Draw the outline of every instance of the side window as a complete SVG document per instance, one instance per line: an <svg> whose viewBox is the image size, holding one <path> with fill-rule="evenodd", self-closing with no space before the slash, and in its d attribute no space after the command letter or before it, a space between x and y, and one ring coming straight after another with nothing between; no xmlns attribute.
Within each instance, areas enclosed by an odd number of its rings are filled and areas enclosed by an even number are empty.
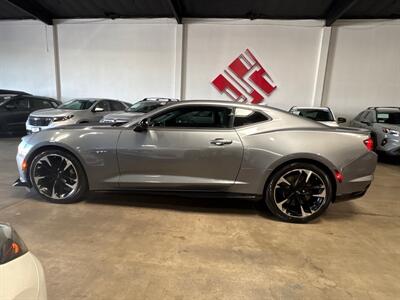
<svg viewBox="0 0 400 300"><path fill-rule="evenodd" d="M117 101L108 101L111 109L111 111L121 111L125 110L125 106L121 103Z"/></svg>
<svg viewBox="0 0 400 300"><path fill-rule="evenodd" d="M181 108L170 110L155 117L150 121L152 127L172 127L195 128L229 128L230 126L232 108L213 106L187 106Z"/></svg>
<svg viewBox="0 0 400 300"><path fill-rule="evenodd" d="M100 101L99 101L95 107L98 108L103 108L105 112L106 111L109 111L110 109L108 103L108 101L104 100Z"/></svg>
<svg viewBox="0 0 400 300"><path fill-rule="evenodd" d="M30 101L31 109L35 110L47 108L53 108L53 107L50 101L45 99L30 99Z"/></svg>
<svg viewBox="0 0 400 300"><path fill-rule="evenodd" d="M8 102L7 105L14 106L15 108L15 110L22 111L30 110L29 109L29 103L28 99L24 98L20 98L18 99L14 99Z"/></svg>
<svg viewBox="0 0 400 300"><path fill-rule="evenodd" d="M376 122L375 117L375 111L369 111L367 115L365 117L365 121L370 123L374 123Z"/></svg>
<svg viewBox="0 0 400 300"><path fill-rule="evenodd" d="M235 114L234 123L234 127L238 127L251 124L267 121L268 119L265 115L259 112L247 109L237 108L236 107Z"/></svg>
<svg viewBox="0 0 400 300"><path fill-rule="evenodd" d="M356 122L357 121L361 121L361 117L364 113L364 111L360 113L355 117Z"/></svg>
<svg viewBox="0 0 400 300"><path fill-rule="evenodd" d="M368 111L363 111L365 112L361 113L360 117L360 121L362 122L366 121L366 117L368 113Z"/></svg>

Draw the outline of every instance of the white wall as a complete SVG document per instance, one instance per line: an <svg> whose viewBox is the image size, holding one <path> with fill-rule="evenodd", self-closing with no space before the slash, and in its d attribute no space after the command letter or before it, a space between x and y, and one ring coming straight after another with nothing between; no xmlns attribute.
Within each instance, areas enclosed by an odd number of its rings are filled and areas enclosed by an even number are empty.
<svg viewBox="0 0 400 300"><path fill-rule="evenodd" d="M320 101L312 97L320 92L322 74L326 75L323 92L323 104L333 107L338 115L350 117L366 107L374 105L400 105L400 21L342 21L332 28L326 73L324 67L325 59L321 59L321 51L326 45L330 35L321 35L324 30L323 21L311 20L298 21L246 20L185 20L185 25L176 25L175 19L149 19L145 20L59 20L54 27L44 25L35 21L0 21L0 88L19 89L37 94L56 97L58 92L63 100L75 97L107 97L124 99L132 102L147 96L158 96L173 97L182 93L182 99L229 99L226 95L222 95L211 85L211 81L227 67L229 63L247 48L251 50L273 78L277 88L267 99L267 104L287 109L293 105L309 105ZM53 42L53 27L59 44ZM54 59L54 49L58 49L59 59ZM60 86L57 91L57 73L60 77Z"/></svg>
<svg viewBox="0 0 400 300"><path fill-rule="evenodd" d="M265 100L267 104L287 109L294 105L311 105L312 101L320 41L322 21L251 21L231 22L216 21L208 23L189 23L186 27L186 56L184 62L185 73L184 80L184 99L229 99L226 95L222 95L211 85L211 81L219 74L240 54L249 48L274 80L278 88Z"/></svg>
<svg viewBox="0 0 400 300"><path fill-rule="evenodd" d="M51 96L56 97L56 88L54 59L53 34L52 27L36 21L0 21L0 89L11 89L22 90L40 95Z"/></svg>
<svg viewBox="0 0 400 300"><path fill-rule="evenodd" d="M390 21L372 21L368 22L362 21L341 22L340 26L333 27L328 67L325 83L324 104L330 106L336 111L336 115L353 116L366 107L383 105L394 106L400 106L400 20Z"/></svg>
<svg viewBox="0 0 400 300"><path fill-rule="evenodd" d="M175 59L175 30L176 26L174 22L165 20L158 24L148 24L149 21L84 21L65 21L57 25L59 45L61 91L62 98L66 99L74 97L105 97L121 99L134 102L147 96L161 96L172 97L174 92L173 86Z"/></svg>

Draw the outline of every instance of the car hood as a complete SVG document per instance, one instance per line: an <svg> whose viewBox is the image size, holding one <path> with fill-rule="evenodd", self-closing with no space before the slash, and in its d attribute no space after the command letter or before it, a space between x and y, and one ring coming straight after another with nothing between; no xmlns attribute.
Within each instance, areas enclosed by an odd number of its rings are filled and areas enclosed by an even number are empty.
<svg viewBox="0 0 400 300"><path fill-rule="evenodd" d="M144 114L143 113L127 112L122 112L118 113L115 113L106 115L104 118L105 119L119 119L130 120L132 119L140 116Z"/></svg>
<svg viewBox="0 0 400 300"><path fill-rule="evenodd" d="M82 113L85 111L75 110L57 109L53 109L51 108L49 109L43 109L35 111L34 112L30 114L30 116L37 117L61 117L71 115L77 115Z"/></svg>

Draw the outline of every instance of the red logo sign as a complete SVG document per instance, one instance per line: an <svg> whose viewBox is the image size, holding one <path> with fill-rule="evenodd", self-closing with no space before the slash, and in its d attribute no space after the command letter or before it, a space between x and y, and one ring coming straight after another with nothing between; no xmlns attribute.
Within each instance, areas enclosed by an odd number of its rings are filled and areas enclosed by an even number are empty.
<svg viewBox="0 0 400 300"><path fill-rule="evenodd" d="M212 82L219 92L227 94L233 101L248 102L255 104L260 103L276 89L276 86L270 76L251 52L248 48L246 51L238 56L228 67L224 72L216 77Z"/></svg>

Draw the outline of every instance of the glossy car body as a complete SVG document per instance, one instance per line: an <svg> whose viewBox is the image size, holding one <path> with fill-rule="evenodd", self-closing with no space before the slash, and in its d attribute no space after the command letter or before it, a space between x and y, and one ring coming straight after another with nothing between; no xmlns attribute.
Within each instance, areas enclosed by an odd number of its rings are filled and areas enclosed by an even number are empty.
<svg viewBox="0 0 400 300"><path fill-rule="evenodd" d="M34 96L25 94L4 94L0 96L0 133L5 134L17 133L25 134L25 124L28 118L29 114L37 110L47 108L54 108L58 107L62 103L59 101L51 98L38 96Z"/></svg>
<svg viewBox="0 0 400 300"><path fill-rule="evenodd" d="M345 123L346 119L340 117L336 118L332 110L328 107L301 107L293 106L289 111L290 113L316 121L326 125L335 127L339 126L340 123Z"/></svg>
<svg viewBox="0 0 400 300"><path fill-rule="evenodd" d="M144 114L149 112L162 106L171 104L180 101L177 99L153 97L155 98L146 98L132 105L124 112L107 114L100 121L100 123L115 125L116 124L120 125L128 123Z"/></svg>
<svg viewBox="0 0 400 300"><path fill-rule="evenodd" d="M18 236L16 241L16 233L9 225L0 223L0 299L5 300L22 300L26 299L33 300L46 300L47 296L45 278L43 268L39 261L31 252L27 250L25 246ZM10 258L9 250L11 249L15 252L20 251L20 253L12 253Z"/></svg>
<svg viewBox="0 0 400 300"><path fill-rule="evenodd" d="M90 190L180 191L200 193L212 193L254 198L262 198L270 178L282 167L297 162L312 164L318 167L330 183L334 194L329 201L342 196L357 197L365 193L371 183L376 164L376 154L368 150L364 144L368 136L362 133L339 128L332 128L273 108L219 101L184 101L151 112L143 116L138 120L119 127L97 126L73 126L44 131L24 138L18 148L17 160L20 177L17 185L35 186L37 179L32 171L35 167L40 153L66 151L70 159L79 161ZM210 115L219 119L212 121L215 126L209 126ZM72 164L69 160L65 169Z"/></svg>
<svg viewBox="0 0 400 300"><path fill-rule="evenodd" d="M350 122L350 126L370 130L375 144L375 150L379 152L394 156L400 156L400 107L370 107L359 114Z"/></svg>
<svg viewBox="0 0 400 300"><path fill-rule="evenodd" d="M85 98L83 99L75 99L63 104L56 109L45 109L37 111L31 114L26 122L26 129L28 133L34 133L43 130L67 125L83 123L99 122L102 117L112 111L121 112L125 110L127 106L124 102L116 100L93 98Z"/></svg>

